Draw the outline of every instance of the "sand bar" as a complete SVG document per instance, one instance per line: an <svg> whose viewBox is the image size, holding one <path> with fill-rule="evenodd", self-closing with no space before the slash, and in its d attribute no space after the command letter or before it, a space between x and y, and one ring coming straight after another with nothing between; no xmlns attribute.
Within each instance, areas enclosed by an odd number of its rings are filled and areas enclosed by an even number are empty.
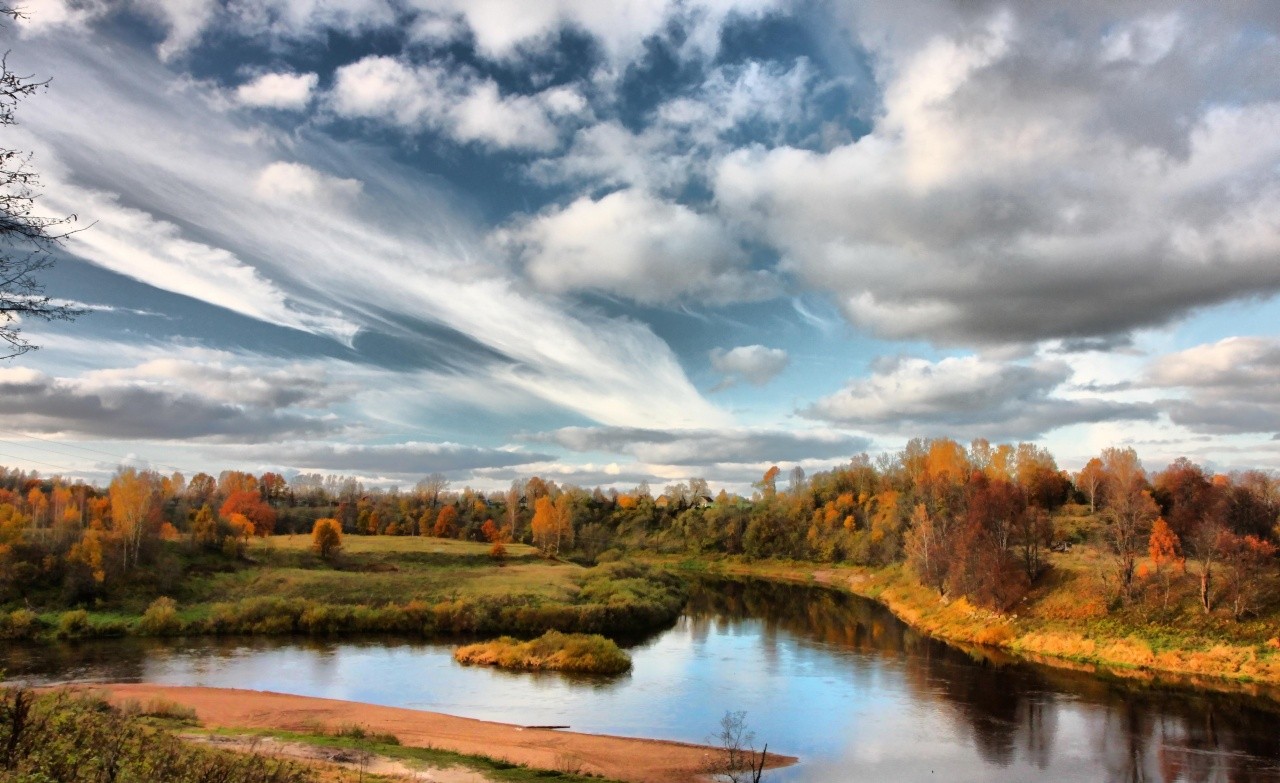
<svg viewBox="0 0 1280 783"><path fill-rule="evenodd" d="M94 686L112 701L161 699L192 707L204 725L213 728L254 728L304 732L356 724L371 732L395 734L403 745L432 747L500 759L535 767L555 770L571 768L578 772L638 783L684 783L697 779L715 750L704 746L675 742L532 728L410 709L259 691L133 683ZM769 753L769 768L796 763L796 758Z"/></svg>

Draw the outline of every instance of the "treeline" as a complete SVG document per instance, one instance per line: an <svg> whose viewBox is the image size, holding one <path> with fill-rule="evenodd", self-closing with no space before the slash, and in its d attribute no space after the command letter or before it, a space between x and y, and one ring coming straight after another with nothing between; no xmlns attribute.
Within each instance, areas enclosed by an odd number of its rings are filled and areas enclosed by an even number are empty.
<svg viewBox="0 0 1280 783"><path fill-rule="evenodd" d="M875 565L905 562L925 585L999 610L1014 605L1045 572L1049 549L1089 539L1110 553L1106 582L1115 599L1128 602L1145 590L1162 589L1167 600L1171 576L1195 565L1204 610L1225 606L1238 618L1257 612L1273 595L1280 502L1280 480L1262 470L1215 476L1184 459L1149 474L1132 449L1108 448L1074 476L1060 469L1049 451L1034 445L916 439L895 454L857 457L837 468L807 477L797 466L781 487L778 467L764 473L750 498L711 490L702 478L673 484L656 494L645 483L628 492L580 488L534 477L499 492L456 491L437 473L405 491L366 488L354 479L310 474L288 479L270 472L260 477L233 471L190 478L121 468L106 489L0 469L0 590L7 601L33 587L60 587L68 600L83 601L108 593L113 585L141 578L163 580L174 570L173 551L202 553L209 558L238 558L253 535L311 532L316 519L335 519L345 535L419 535L480 541L532 543L546 554L593 562L617 559L628 552L707 553ZM1087 508L1088 525L1063 525L1059 509L1069 502Z"/></svg>

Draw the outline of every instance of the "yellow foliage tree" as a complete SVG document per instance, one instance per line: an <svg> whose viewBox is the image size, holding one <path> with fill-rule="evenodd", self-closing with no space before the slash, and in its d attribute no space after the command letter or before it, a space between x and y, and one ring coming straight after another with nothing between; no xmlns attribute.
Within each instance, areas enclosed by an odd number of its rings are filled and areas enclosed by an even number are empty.
<svg viewBox="0 0 1280 783"><path fill-rule="evenodd" d="M330 560L339 553L342 547L342 533L340 523L334 518L319 518L314 524L312 534L312 550L323 559Z"/></svg>

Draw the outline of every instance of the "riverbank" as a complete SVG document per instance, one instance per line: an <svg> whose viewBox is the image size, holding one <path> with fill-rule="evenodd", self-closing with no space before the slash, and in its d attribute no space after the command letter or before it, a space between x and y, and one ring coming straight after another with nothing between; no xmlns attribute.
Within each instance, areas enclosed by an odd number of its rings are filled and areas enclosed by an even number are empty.
<svg viewBox="0 0 1280 783"><path fill-rule="evenodd" d="M357 725L370 735L393 734L402 746L441 749L535 768L637 783L688 783L705 769L717 750L704 746L658 740L629 738L525 727L402 708L257 691L145 684L112 684L93 688L114 703L165 701L193 709L204 728L224 730L254 730L315 734ZM769 753L769 768L795 764L797 758Z"/></svg>
<svg viewBox="0 0 1280 783"><path fill-rule="evenodd" d="M1280 645L1273 640L1280 627L1265 621L1240 629L1246 640L1216 637L1198 628L1154 622L1139 625L1123 614L1109 614L1088 582L1088 553L1054 563L1054 569L1014 612L1002 613L976 607L963 598L951 600L919 584L901 565L880 568L777 561L747 561L736 559L665 561L677 571L819 583L879 602L906 624L927 635L976 651L998 650L1042 664L1155 684L1166 684L1268 697L1280 702Z"/></svg>

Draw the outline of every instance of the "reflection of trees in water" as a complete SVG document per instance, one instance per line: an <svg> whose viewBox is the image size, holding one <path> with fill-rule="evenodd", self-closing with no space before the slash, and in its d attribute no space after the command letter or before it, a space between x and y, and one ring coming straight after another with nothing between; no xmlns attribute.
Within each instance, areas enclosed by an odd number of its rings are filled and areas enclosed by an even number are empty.
<svg viewBox="0 0 1280 783"><path fill-rule="evenodd" d="M757 580L725 580L693 590L686 616L696 638L714 624L729 634L746 622L762 623L767 638L776 638L780 632L855 651L887 655L899 665L916 698L946 707L986 763L1007 767L1018 758L1043 770L1052 765L1060 712L1071 701L1082 705L1093 746L1110 783L1146 781L1172 783L1256 783L1280 780L1280 733L1275 730L1280 709L1249 697L1148 689L1087 674L1015 662L1001 654L966 653L917 633L876 603L829 589Z"/></svg>

